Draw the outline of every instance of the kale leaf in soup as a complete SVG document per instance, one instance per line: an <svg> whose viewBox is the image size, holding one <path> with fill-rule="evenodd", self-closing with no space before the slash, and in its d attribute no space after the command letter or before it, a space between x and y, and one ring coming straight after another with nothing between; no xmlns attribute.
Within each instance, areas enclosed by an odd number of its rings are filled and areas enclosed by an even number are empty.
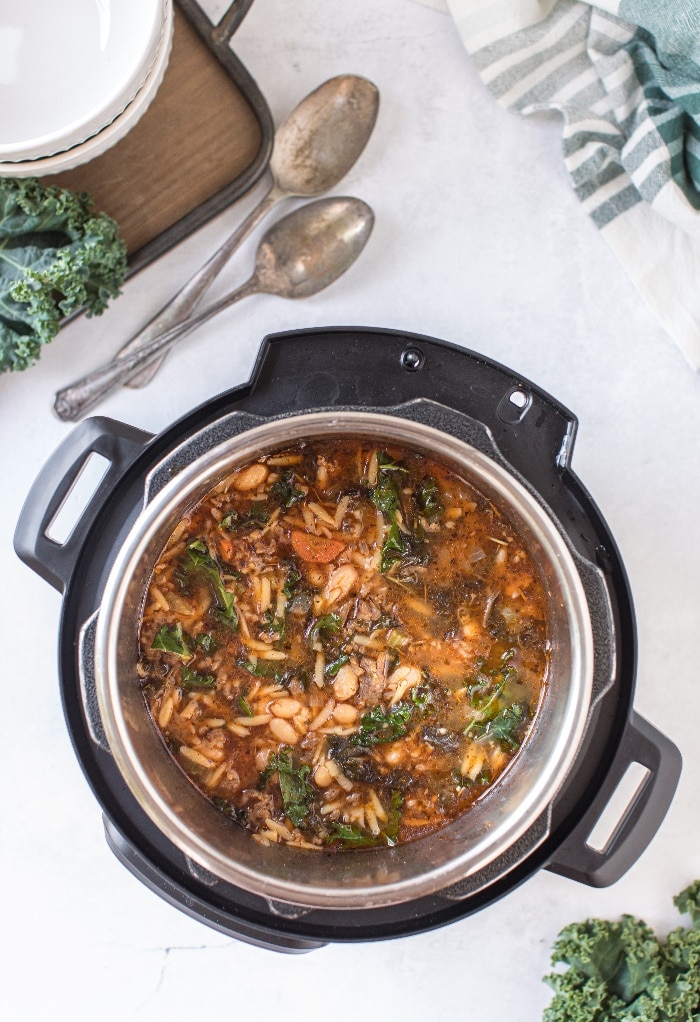
<svg viewBox="0 0 700 1022"><path fill-rule="evenodd" d="M150 713L170 753L206 797L263 845L280 842L308 850L373 848L415 840L446 825L483 797L522 747L542 697L548 665L546 599L535 563L512 524L468 482L445 464L407 448L340 439L299 444L242 466L216 486L175 528L154 569L142 615L138 672Z"/></svg>

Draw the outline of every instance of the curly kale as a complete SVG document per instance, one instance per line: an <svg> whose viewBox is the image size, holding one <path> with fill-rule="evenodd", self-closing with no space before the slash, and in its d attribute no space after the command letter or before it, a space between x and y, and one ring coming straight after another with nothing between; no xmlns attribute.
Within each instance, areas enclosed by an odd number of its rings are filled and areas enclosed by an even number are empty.
<svg viewBox="0 0 700 1022"><path fill-rule="evenodd" d="M116 222L105 214L93 212L92 200L84 193L78 194L53 186L45 186L35 179L0 179L0 372L22 370L34 364L39 357L42 345L51 341L57 332L62 318L79 309L85 309L88 315L99 314L106 308L109 299L118 296L126 273L126 247L118 235Z"/></svg>
<svg viewBox="0 0 700 1022"><path fill-rule="evenodd" d="M680 913L690 915L691 919L691 925L696 929L700 930L700 880L697 880L673 899L674 904Z"/></svg>
<svg viewBox="0 0 700 1022"><path fill-rule="evenodd" d="M543 1022L689 1022L700 1022L700 881L696 881L673 900L679 911L691 915L691 928L678 927L663 942L646 923L627 915L617 922L594 919L569 925L560 933L552 951L552 966L567 965L566 971L549 974L544 980L555 990L555 996L543 1014Z"/></svg>

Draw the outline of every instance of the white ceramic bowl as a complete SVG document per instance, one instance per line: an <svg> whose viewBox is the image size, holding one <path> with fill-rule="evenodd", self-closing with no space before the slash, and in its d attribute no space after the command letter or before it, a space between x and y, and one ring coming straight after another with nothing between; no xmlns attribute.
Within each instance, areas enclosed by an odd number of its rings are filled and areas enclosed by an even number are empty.
<svg viewBox="0 0 700 1022"><path fill-rule="evenodd" d="M126 110L144 86L152 71L166 37L173 0L0 0L0 162L22 162L45 158L76 147L103 130Z"/></svg>
<svg viewBox="0 0 700 1022"><path fill-rule="evenodd" d="M171 0L167 1L165 9L165 20L159 45L152 65L141 88L122 113L117 116L103 129L84 141L68 149L43 158L19 161L0 161L0 177L40 177L60 173L92 160L120 141L135 125L151 103L163 79L170 54L174 13Z"/></svg>

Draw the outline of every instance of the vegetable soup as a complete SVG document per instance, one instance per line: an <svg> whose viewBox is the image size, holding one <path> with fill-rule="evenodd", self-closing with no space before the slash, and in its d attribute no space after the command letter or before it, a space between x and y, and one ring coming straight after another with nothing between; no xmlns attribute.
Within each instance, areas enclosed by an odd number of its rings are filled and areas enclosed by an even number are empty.
<svg viewBox="0 0 700 1022"><path fill-rule="evenodd" d="M536 565L511 522L466 480L445 464L413 449L390 445L383 449L366 440L331 439L296 444L238 468L196 505L174 530L154 569L143 609L137 670L151 715L174 759L212 803L264 845L280 841L302 849L356 849L407 842L437 830L465 811L492 787L526 739L545 687L548 659L546 596Z"/></svg>

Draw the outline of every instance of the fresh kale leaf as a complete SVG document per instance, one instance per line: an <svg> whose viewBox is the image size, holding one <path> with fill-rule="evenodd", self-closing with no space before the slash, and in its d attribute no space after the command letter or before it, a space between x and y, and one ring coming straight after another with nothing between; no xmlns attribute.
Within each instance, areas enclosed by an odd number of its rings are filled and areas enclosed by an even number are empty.
<svg viewBox="0 0 700 1022"><path fill-rule="evenodd" d="M547 976L545 980L556 993L544 1013L543 1022L630 1022L634 1019L649 1022L696 1022L700 1017L700 929L677 928L663 941L641 920L626 915L616 922L594 919L569 925L561 931L553 948L551 965L568 967ZM697 912L700 883L697 881L673 900L680 910L689 913L694 923L698 920Z"/></svg>
<svg viewBox="0 0 700 1022"><path fill-rule="evenodd" d="M182 625L179 621L174 627L163 625L156 635L151 646L152 650L170 653L180 658L184 663L188 663L195 657L189 645L188 638L183 632Z"/></svg>
<svg viewBox="0 0 700 1022"><path fill-rule="evenodd" d="M379 705L361 716L359 730L353 735L351 740L353 744L369 747L390 742L404 736L407 732L415 708L409 703L399 703L385 713Z"/></svg>
<svg viewBox="0 0 700 1022"><path fill-rule="evenodd" d="M700 880L697 880L673 899L674 904L680 913L690 915L693 928L700 930Z"/></svg>
<svg viewBox="0 0 700 1022"><path fill-rule="evenodd" d="M285 814L294 826L301 826L308 814L314 795L314 788L309 782L310 767L306 765L296 768L293 762L292 753L289 748L282 748L279 753L272 755L262 776L263 784L267 783L274 773L278 773L280 789L284 806Z"/></svg>
<svg viewBox="0 0 700 1022"><path fill-rule="evenodd" d="M126 247L119 237L115 221L103 213L96 213L88 195L41 184L37 179L0 179L0 372L25 370L39 359L42 346L54 338L64 317L84 307L89 315L101 314L111 299L117 297L126 274Z"/></svg>

